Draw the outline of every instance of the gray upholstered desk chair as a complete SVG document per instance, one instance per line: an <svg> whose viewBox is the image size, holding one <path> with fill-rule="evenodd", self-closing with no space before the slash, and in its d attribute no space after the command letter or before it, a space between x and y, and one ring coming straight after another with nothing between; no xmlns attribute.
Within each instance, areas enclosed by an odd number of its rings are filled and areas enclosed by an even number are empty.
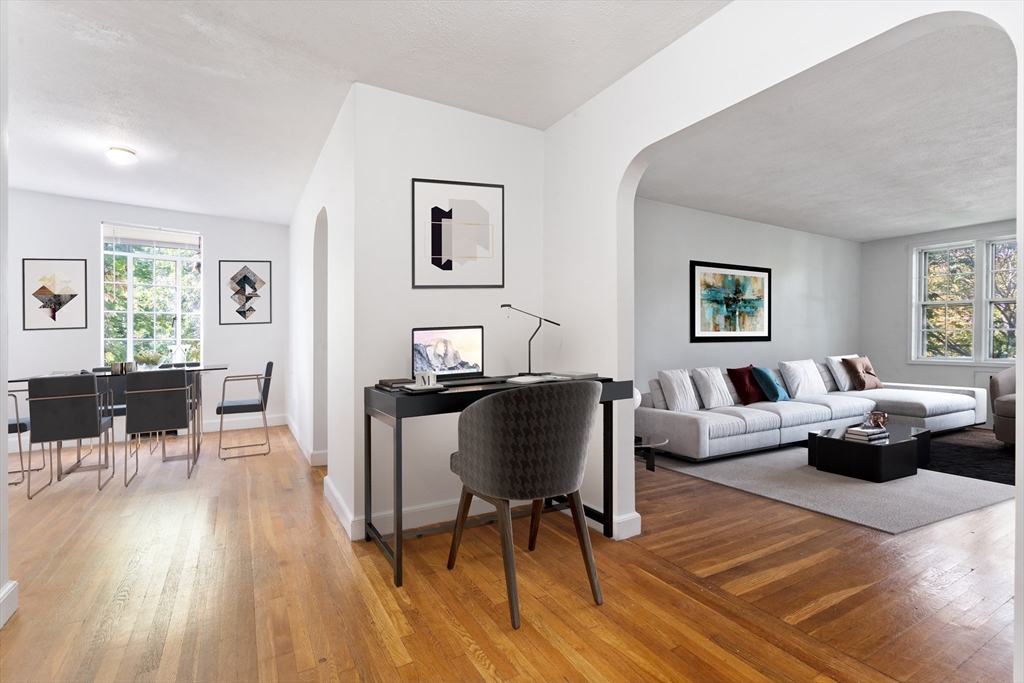
<svg viewBox="0 0 1024 683"><path fill-rule="evenodd" d="M125 393L126 405L125 438L125 477L124 486L128 486L138 473L138 443L134 447L135 471L129 479L128 472L128 460L131 455L132 445L144 433L161 434L162 462L186 460L186 472L189 479L199 457L192 425L192 391L184 369L171 369L128 373ZM166 450L166 433L173 430L186 430L188 447L185 455L168 457Z"/></svg>
<svg viewBox="0 0 1024 683"><path fill-rule="evenodd" d="M474 495L496 505L512 627L519 629L520 623L509 500L533 500L529 549L535 548L544 498L567 495L595 603L603 602L579 490L582 483L590 439L601 392L600 382L584 381L546 384L505 391L480 399L461 412L458 428L459 451L451 455L451 468L464 482L447 568L454 568L471 501Z"/></svg>
<svg viewBox="0 0 1024 683"><path fill-rule="evenodd" d="M25 467L22 434L30 430L30 421L29 417L21 417L18 397L18 393L24 393L25 390L8 391L8 397L13 400L15 418L8 418L8 435L13 434L17 434L20 465L19 476L18 480L12 481L8 480L8 485L18 485L25 481ZM39 469L45 468L45 455L44 458L44 463Z"/></svg>
<svg viewBox="0 0 1024 683"><path fill-rule="evenodd" d="M266 416L274 362L268 362L264 374L241 375L229 376L224 379L222 387L222 400L216 405L216 414L220 416L220 421L218 445L218 454L221 460L266 455L270 453L269 433ZM254 413L261 413L265 436L265 441L261 443L254 443L223 447L223 427L224 415ZM255 382L257 393L257 398L226 400L226 390L229 382L250 382ZM262 447L266 446L265 450L253 453L248 453L230 456L224 456L222 452L237 449Z"/></svg>
<svg viewBox="0 0 1024 683"><path fill-rule="evenodd" d="M31 477L32 445L37 444L50 444L50 481L40 491L53 483L53 443L57 444L58 482L71 472L96 470L99 491L113 478L115 468L110 449L113 419L105 414L110 405L110 394L100 390L96 376L91 374L79 374L31 378L28 383L28 398L31 422L27 494L30 499L39 492L31 490ZM65 471L61 460L62 442L96 438L103 436L103 457L96 465L83 466L80 451L78 461ZM110 476L103 478L103 470L110 469Z"/></svg>

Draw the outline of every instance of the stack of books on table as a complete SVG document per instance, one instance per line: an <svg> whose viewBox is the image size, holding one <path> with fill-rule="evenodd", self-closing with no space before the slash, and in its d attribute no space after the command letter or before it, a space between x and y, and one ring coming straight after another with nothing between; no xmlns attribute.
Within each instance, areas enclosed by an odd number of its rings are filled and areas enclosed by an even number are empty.
<svg viewBox="0 0 1024 683"><path fill-rule="evenodd" d="M888 442L889 436L889 432L883 427L849 427L845 433L845 440L855 441L873 444L883 444Z"/></svg>

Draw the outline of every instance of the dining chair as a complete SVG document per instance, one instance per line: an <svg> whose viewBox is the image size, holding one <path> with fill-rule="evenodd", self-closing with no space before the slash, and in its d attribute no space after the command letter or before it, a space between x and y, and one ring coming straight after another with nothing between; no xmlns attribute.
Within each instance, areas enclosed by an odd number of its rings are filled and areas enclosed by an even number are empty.
<svg viewBox="0 0 1024 683"><path fill-rule="evenodd" d="M190 478L198 462L198 454L193 428L192 392L184 369L170 369L127 373L125 394L126 404L125 439L125 477L124 486L128 486L138 473L139 444L135 443L145 433L160 434L163 462L186 460L187 478ZM187 431L187 451L185 455L167 457L166 432L183 429ZM128 477L128 461L132 453L134 443L135 472Z"/></svg>
<svg viewBox="0 0 1024 683"><path fill-rule="evenodd" d="M116 468L110 452L113 419L104 413L110 408L110 393L101 391L94 374L78 374L31 378L28 383L28 399L31 424L27 492L29 500L53 483L54 444L56 444L57 474L58 482L73 471L97 471L97 486L100 491L113 478ZM63 469L62 442L96 438L103 436L103 456L101 461L97 455L97 465L85 466L80 452L76 463L67 469ZM47 484L33 493L31 486L33 444L50 445L50 478ZM110 476L103 478L103 471L110 469Z"/></svg>
<svg viewBox="0 0 1024 683"><path fill-rule="evenodd" d="M224 379L222 387L222 400L217 404L216 414L220 416L220 421L218 447L218 456L223 460L265 455L269 454L271 449L266 415L274 363L272 361L267 363L265 373L261 375L257 374L229 376ZM245 414L259 412L261 415L266 439L261 443L252 443L226 447L222 446L224 414ZM229 382L247 382L254 381L257 391L257 398L226 400L226 389ZM266 446L265 450L258 452L228 456L224 456L223 452L237 449L262 447Z"/></svg>
<svg viewBox="0 0 1024 683"><path fill-rule="evenodd" d="M8 435L13 434L17 435L20 468L19 473L20 476L18 480L12 482L8 476L8 485L16 486L24 482L26 477L22 434L31 430L30 421L29 417L21 417L20 413L18 393L24 393L28 391L24 389L8 391L8 397L13 400L15 418L8 418ZM34 471L45 468L45 458L42 466ZM10 470L7 475L11 475Z"/></svg>
<svg viewBox="0 0 1024 683"><path fill-rule="evenodd" d="M463 485L447 568L454 568L473 495L496 506L512 627L518 630L520 622L510 507L510 500L533 500L528 549L535 550L544 500L558 496L567 496L595 603L600 605L603 601L579 489L582 483L590 439L601 393L601 383L590 381L552 383L504 391L479 399L461 413L458 425L458 451L451 456L451 470L461 478Z"/></svg>

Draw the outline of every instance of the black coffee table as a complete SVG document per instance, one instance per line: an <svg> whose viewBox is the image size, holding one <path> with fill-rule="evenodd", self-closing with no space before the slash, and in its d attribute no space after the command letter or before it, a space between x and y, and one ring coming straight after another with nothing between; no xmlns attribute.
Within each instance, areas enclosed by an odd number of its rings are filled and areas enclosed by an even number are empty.
<svg viewBox="0 0 1024 683"><path fill-rule="evenodd" d="M808 433L808 465L815 467L819 470L879 483L917 474L917 469L930 463L930 430L899 425L887 425L890 437L887 443L875 444L844 439L846 427Z"/></svg>

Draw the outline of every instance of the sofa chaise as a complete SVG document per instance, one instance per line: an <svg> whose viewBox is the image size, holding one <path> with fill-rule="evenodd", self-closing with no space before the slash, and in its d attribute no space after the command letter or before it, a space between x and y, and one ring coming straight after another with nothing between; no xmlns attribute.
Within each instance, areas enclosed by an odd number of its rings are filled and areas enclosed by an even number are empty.
<svg viewBox="0 0 1024 683"><path fill-rule="evenodd" d="M641 436L660 435L668 438L668 444L660 449L687 460L702 460L777 447L806 440L809 432L860 424L866 412L877 410L888 412L890 423L926 428L934 432L946 431L984 423L987 419L987 393L985 389L911 384L885 383L884 388L841 391L826 363L814 363L826 388L825 393L776 402L765 401L743 405L728 374L722 371L734 405L706 409L698 391L699 409L684 412L669 410L659 378L650 381L651 392L642 395L640 405L635 412L635 433ZM772 369L777 382L785 386L782 373Z"/></svg>

